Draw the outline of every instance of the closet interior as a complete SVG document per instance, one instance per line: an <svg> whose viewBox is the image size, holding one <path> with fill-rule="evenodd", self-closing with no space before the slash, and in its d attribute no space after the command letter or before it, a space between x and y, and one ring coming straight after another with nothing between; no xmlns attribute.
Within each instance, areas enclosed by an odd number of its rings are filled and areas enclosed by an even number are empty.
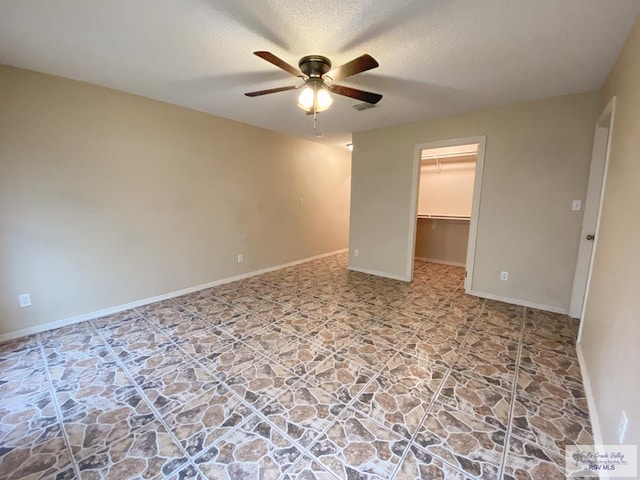
<svg viewBox="0 0 640 480"><path fill-rule="evenodd" d="M425 261L465 267L466 262L476 166L478 157L478 143L458 146L425 149L421 151L415 257L419 261Z"/></svg>

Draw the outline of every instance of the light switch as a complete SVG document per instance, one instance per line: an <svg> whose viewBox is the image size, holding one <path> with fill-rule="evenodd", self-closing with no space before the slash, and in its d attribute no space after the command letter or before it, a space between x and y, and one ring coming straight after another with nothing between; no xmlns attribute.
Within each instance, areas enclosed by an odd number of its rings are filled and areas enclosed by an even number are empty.
<svg viewBox="0 0 640 480"><path fill-rule="evenodd" d="M572 205L572 211L580 211L582 206L582 201L580 200L573 200Z"/></svg>

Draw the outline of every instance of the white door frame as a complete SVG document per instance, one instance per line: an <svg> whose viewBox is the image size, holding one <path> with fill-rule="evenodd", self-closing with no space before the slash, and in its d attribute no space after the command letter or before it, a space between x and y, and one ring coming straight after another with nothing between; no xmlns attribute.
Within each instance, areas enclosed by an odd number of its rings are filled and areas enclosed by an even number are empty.
<svg viewBox="0 0 640 480"><path fill-rule="evenodd" d="M581 319L578 336L580 342L583 326L583 321L598 240L598 234L601 220L602 206L606 185L615 114L616 97L612 97L596 122L592 155L581 233L569 311L571 317ZM591 234L595 235L594 240L587 240L586 236Z"/></svg>
<svg viewBox="0 0 640 480"><path fill-rule="evenodd" d="M415 145L412 179L409 240L406 270L405 276L409 282L413 279L413 275L415 256L415 246L417 223L421 154L423 149L457 146L471 144L478 144L478 151L474 182L474 186L467 252L466 265L466 277L464 283L465 292L471 292L475 255L478 220L486 140L486 135L473 137L461 138L425 143Z"/></svg>

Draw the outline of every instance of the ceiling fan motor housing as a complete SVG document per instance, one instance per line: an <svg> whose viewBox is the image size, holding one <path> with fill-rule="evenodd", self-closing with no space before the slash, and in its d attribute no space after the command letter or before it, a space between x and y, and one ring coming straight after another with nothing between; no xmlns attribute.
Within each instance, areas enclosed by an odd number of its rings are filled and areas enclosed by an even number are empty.
<svg viewBox="0 0 640 480"><path fill-rule="evenodd" d="M331 61L326 57L319 55L309 55L300 59L299 64L300 69L307 77L314 78L320 78L331 69Z"/></svg>

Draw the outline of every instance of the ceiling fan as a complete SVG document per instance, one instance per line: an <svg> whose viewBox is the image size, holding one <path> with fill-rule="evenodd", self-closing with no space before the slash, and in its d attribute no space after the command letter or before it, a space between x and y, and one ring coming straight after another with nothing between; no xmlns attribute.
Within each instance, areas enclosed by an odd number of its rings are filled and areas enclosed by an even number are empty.
<svg viewBox="0 0 640 480"><path fill-rule="evenodd" d="M304 87L298 99L298 106L310 114L315 114L329 108L333 101L329 92L363 101L372 104L376 104L382 99L382 95L336 84L334 83L350 76L378 67L378 62L367 53L339 67L331 69L332 65L329 58L319 55L311 55L302 57L298 63L300 69L297 69L270 52L264 51L255 51L255 55L291 74L304 80L303 84L296 86L287 86L245 93L246 96L253 97L285 91L297 89Z"/></svg>

